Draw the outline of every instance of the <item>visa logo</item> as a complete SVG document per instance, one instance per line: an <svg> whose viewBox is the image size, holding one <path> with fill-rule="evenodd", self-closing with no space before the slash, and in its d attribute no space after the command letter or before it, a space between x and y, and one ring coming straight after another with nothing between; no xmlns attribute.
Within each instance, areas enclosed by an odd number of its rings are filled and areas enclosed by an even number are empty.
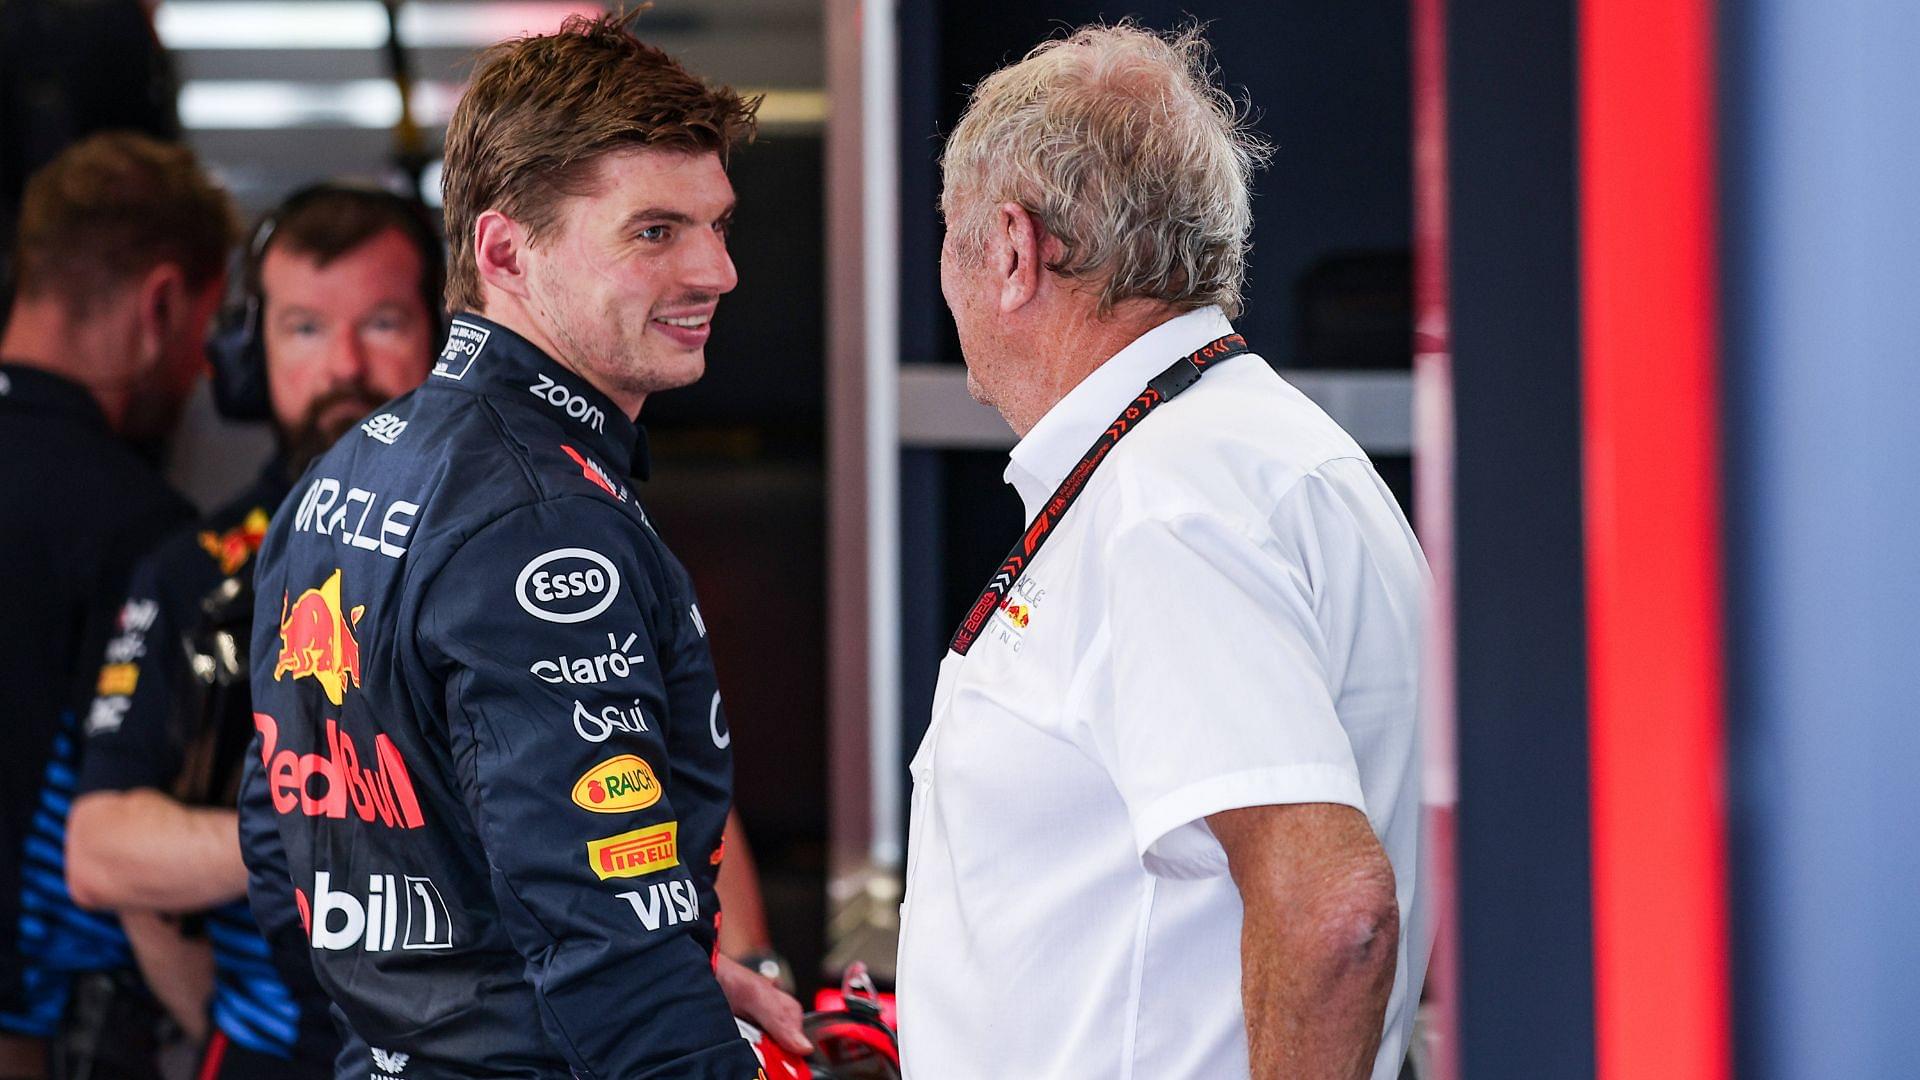
<svg viewBox="0 0 1920 1080"><path fill-rule="evenodd" d="M648 931L695 921L699 918L698 895L691 881L677 880L650 885L645 892L633 891L617 894L621 899L625 900Z"/></svg>

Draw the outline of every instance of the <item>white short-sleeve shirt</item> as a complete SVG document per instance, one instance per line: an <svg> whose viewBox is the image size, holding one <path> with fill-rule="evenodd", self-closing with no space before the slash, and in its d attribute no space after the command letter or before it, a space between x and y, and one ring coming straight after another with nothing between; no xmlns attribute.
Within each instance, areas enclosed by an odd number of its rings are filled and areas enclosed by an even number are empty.
<svg viewBox="0 0 1920 1080"><path fill-rule="evenodd" d="M1122 438L965 657L949 651L940 668L931 726L912 764L914 790L898 981L903 1059L910 1080L1164 1080L1245 1077L1250 1071L1240 992L1241 901L1205 816L1244 806L1322 802L1350 805L1365 813L1394 868L1403 935L1374 1080L1393 1080L1406 1050L1430 943L1417 880L1420 803L1415 719L1427 567L1402 513L1358 445L1309 400L1251 354L1224 361ZM1102 365L1046 414L1014 450L1007 474L1032 516L1108 424L1158 372L1232 328L1216 307L1162 323Z"/></svg>

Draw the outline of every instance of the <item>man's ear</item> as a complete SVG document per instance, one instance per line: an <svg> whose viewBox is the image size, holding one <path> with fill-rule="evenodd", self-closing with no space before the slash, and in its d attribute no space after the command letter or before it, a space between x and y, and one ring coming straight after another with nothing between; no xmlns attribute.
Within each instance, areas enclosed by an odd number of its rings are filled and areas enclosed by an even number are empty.
<svg viewBox="0 0 1920 1080"><path fill-rule="evenodd" d="M1043 250L1049 238L1037 218L1018 203L1006 202L996 208L995 232L998 242L993 245L994 267L1001 283L1000 311L1010 314L1033 300L1039 290L1042 274L1047 272L1042 262Z"/></svg>
<svg viewBox="0 0 1920 1080"><path fill-rule="evenodd" d="M482 281L507 294L524 299L528 296L527 233L522 225L497 210L490 209L483 212L476 221L473 239L479 276Z"/></svg>
<svg viewBox="0 0 1920 1080"><path fill-rule="evenodd" d="M136 337L134 358L140 375L153 370L169 355L170 347L185 321L192 317L193 302L181 266L163 261L140 278L135 295Z"/></svg>

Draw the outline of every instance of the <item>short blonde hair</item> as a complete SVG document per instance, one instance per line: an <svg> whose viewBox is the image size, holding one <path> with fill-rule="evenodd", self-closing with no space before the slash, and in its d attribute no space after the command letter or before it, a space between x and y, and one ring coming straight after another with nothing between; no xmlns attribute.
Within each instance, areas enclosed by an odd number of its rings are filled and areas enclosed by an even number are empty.
<svg viewBox="0 0 1920 1080"><path fill-rule="evenodd" d="M1125 21L1113 26L1093 25L1039 45L1018 62L979 82L941 157L944 179L941 207L962 258L979 256L994 205L1010 200L1026 208L1065 249L1048 270L1099 285L1102 313L1128 298L1151 298L1189 309L1213 304L1238 315L1252 223L1251 182L1254 169L1265 162L1271 149L1249 126L1242 108L1216 83L1209 47L1196 27L1162 35Z"/></svg>

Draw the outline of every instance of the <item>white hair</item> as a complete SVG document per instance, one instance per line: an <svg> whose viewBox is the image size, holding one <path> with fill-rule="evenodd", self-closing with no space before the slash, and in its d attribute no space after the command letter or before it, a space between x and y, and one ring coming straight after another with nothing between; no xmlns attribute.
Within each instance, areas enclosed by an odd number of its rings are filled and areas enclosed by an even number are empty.
<svg viewBox="0 0 1920 1080"><path fill-rule="evenodd" d="M1048 270L1098 285L1102 313L1128 298L1150 298L1190 309L1214 303L1238 315L1251 225L1251 173L1270 156L1270 147L1248 127L1242 110L1214 81L1210 52L1197 27L1162 36L1124 20L1115 26L1085 26L1064 38L1043 42L1019 62L995 72L978 84L942 155L944 178L941 208L963 258L979 258L995 205L1010 201L1025 207L1064 249Z"/></svg>

